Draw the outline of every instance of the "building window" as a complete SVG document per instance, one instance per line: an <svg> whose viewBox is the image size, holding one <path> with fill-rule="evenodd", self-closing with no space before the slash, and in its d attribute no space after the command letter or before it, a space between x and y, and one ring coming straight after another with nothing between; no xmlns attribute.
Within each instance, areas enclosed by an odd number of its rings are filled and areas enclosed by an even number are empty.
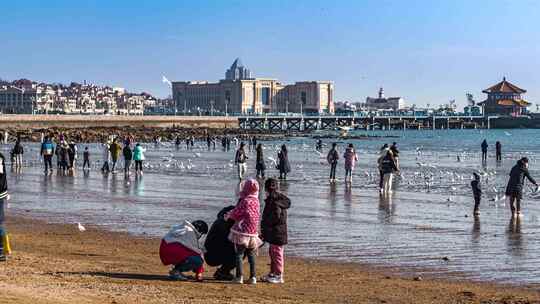
<svg viewBox="0 0 540 304"><path fill-rule="evenodd" d="M301 92L301 99L302 105L304 105L305 107L307 100L307 93L305 92Z"/></svg>
<svg viewBox="0 0 540 304"><path fill-rule="evenodd" d="M262 88L261 87L261 92L260 96L261 102L263 106L268 106L270 103L270 88L266 87Z"/></svg>

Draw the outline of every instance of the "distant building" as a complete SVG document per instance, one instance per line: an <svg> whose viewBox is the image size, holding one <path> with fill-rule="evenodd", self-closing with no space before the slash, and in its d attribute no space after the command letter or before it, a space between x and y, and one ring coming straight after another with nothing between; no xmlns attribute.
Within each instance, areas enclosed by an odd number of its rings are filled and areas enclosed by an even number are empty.
<svg viewBox="0 0 540 304"><path fill-rule="evenodd" d="M329 81L309 81L297 82L291 85L283 85L277 79L269 78L252 78L251 72L241 63L240 59L236 59L232 65L226 72L226 79L213 83L202 81L180 81L172 83L172 93L177 112L204 114L214 112L233 114L254 114L284 112L334 113L333 94L334 90L333 83Z"/></svg>
<svg viewBox="0 0 540 304"><path fill-rule="evenodd" d="M380 88L377 98L369 97L366 98L366 106L368 110L399 110L405 108L405 100L401 97L390 97L386 98L384 95L384 91L383 88Z"/></svg>
<svg viewBox="0 0 540 304"><path fill-rule="evenodd" d="M523 99L521 95L522 94L526 93L526 90L520 88L507 81L505 77L503 80L490 88L488 88L482 91L487 94L487 99L477 105L484 107L484 115L502 115L517 116L526 114L527 108L531 104Z"/></svg>
<svg viewBox="0 0 540 304"><path fill-rule="evenodd" d="M250 70L243 66L242 62L241 62L240 58L237 58L233 63L230 68L226 71L226 75L225 79L228 80L240 80L251 79L252 77Z"/></svg>
<svg viewBox="0 0 540 304"><path fill-rule="evenodd" d="M12 86L0 86L0 112L4 114L31 114L34 109L34 104L36 100L36 90L31 88L20 88Z"/></svg>

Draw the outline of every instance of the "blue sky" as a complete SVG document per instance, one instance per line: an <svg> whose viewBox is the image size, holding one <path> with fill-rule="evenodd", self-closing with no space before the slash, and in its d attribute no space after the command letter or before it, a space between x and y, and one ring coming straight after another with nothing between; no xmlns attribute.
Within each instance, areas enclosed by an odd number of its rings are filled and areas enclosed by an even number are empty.
<svg viewBox="0 0 540 304"><path fill-rule="evenodd" d="M27 78L39 81L56 82L84 81L125 87L134 91L146 91L163 97L169 94L169 88L161 82L161 74L172 80L218 80L236 57L240 57L256 76L277 78L286 83L305 80L334 80L336 100L359 101L376 94L379 86L383 86L387 94L404 96L408 102L419 105L444 103L453 98L464 106L466 92L472 92L479 101L484 97L481 90L501 80L503 76L528 91L527 98L534 103L540 102L540 1L465 1L461 0L447 1L344 1L286 0L254 1L197 1L51 0L47 1L28 0L24 1L3 1L0 13L0 77L7 79Z"/></svg>

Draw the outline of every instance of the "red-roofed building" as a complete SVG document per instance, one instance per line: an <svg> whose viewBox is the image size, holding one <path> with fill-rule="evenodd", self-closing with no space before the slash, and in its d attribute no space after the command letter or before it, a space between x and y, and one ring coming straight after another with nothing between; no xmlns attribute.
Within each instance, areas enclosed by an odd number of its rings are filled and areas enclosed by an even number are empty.
<svg viewBox="0 0 540 304"><path fill-rule="evenodd" d="M485 116L486 115L502 115L517 116L526 114L527 108L531 104L523 99L521 95L522 94L526 93L526 90L520 88L507 81L504 77L502 81L491 87L482 91L487 94L487 99L477 105L483 106Z"/></svg>

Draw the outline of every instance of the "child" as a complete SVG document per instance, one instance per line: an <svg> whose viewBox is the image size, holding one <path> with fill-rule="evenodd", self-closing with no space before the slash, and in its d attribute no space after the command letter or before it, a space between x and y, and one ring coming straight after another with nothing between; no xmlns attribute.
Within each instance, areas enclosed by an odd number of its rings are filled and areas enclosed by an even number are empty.
<svg viewBox="0 0 540 304"><path fill-rule="evenodd" d="M199 243L199 239L208 232L208 226L204 221L198 220L191 223L185 220L182 225L174 226L162 239L159 251L161 261L165 265L174 265L170 272L170 279L180 281L184 281L188 279L182 272L191 271L195 272L197 281L202 281L202 275L204 271L202 254L204 254Z"/></svg>
<svg viewBox="0 0 540 304"><path fill-rule="evenodd" d="M265 189L267 193L261 224L261 232L264 241L269 243L269 254L271 261L271 266L270 273L261 279L269 283L284 283L283 277L284 259L284 247L287 243L287 211L290 207L291 203L289 198L278 191L278 180L270 178L265 181Z"/></svg>
<svg viewBox="0 0 540 304"><path fill-rule="evenodd" d="M244 183L240 194L240 198L235 208L225 215L225 220L234 220L235 222L229 235L229 240L235 245L236 257L236 277L234 283L243 284L243 266L242 264L244 255L247 255L248 260L250 267L250 278L247 284L256 284L255 254L257 249L263 243L258 236L258 229L260 214L260 209L258 196L259 192L259 186L257 181L253 179L247 179Z"/></svg>
<svg viewBox="0 0 540 304"><path fill-rule="evenodd" d="M4 206L9 198L7 184L5 163L5 159L2 153L0 153L0 261L6 261L9 253L9 246L8 242L7 233L4 226L5 217Z"/></svg>
<svg viewBox="0 0 540 304"><path fill-rule="evenodd" d="M356 162L358 159L356 152L352 143L350 143L344 154L345 166L345 181L352 184L352 172L354 169Z"/></svg>
<svg viewBox="0 0 540 304"><path fill-rule="evenodd" d="M84 171L87 165L89 170L90 168L89 155L89 151L88 147L85 147L85 149L83 153L83 169Z"/></svg>
<svg viewBox="0 0 540 304"><path fill-rule="evenodd" d="M480 185L480 177L476 172L474 173L473 174L474 178L471 182L472 192L473 190L473 195L475 203L474 208L474 215L477 216L480 214L479 209L481 198L482 193Z"/></svg>

